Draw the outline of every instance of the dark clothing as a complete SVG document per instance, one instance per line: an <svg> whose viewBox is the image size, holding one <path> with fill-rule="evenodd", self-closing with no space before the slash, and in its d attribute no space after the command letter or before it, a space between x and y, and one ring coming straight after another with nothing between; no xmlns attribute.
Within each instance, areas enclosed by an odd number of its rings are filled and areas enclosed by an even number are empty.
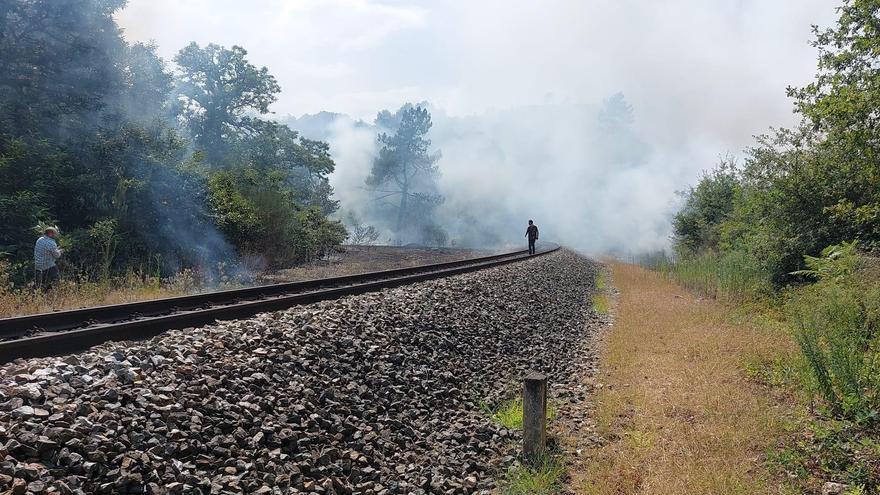
<svg viewBox="0 0 880 495"><path fill-rule="evenodd" d="M526 235L529 239L531 241L538 239L539 235L538 229L536 225L531 225L527 228Z"/></svg>
<svg viewBox="0 0 880 495"><path fill-rule="evenodd" d="M59 270L57 266L52 266L45 270L37 270L35 280L35 288L43 291L47 291L59 280L60 276Z"/></svg>
<svg viewBox="0 0 880 495"><path fill-rule="evenodd" d="M535 254L535 243L539 236L538 229L536 225L532 224L533 225L529 225L526 231L526 237L528 237L529 250L529 254Z"/></svg>

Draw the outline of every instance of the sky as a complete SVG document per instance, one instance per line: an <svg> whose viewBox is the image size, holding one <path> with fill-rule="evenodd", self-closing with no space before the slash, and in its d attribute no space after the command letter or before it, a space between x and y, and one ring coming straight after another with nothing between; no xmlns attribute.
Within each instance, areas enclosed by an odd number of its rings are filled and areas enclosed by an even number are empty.
<svg viewBox="0 0 880 495"><path fill-rule="evenodd" d="M190 41L244 46L252 63L268 67L283 89L272 109L279 116L334 111L370 121L380 109L397 109L402 103L427 101L452 119L499 115L527 107L596 106L610 96L621 91L634 109L635 127L652 152L644 174L637 180L653 199L619 196L614 201L632 200L646 215L657 209L655 222L669 216L670 196L683 189L723 155L739 153L770 126L790 126L796 121L785 88L807 84L815 74L816 50L810 45L812 25L829 26L834 21L836 2L829 0L485 0L412 1L346 0L132 0L116 17L129 41L155 41L166 61ZM642 247L648 249L668 245L668 233L651 230ZM579 156L566 156L559 166L568 168ZM602 162L589 165L601 174ZM461 171L450 170L452 177L461 177Z"/></svg>

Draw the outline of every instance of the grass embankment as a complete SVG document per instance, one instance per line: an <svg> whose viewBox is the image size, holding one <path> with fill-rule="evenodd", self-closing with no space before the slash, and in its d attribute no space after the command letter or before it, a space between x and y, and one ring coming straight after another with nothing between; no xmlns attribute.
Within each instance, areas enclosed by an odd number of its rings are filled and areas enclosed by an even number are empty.
<svg viewBox="0 0 880 495"><path fill-rule="evenodd" d="M715 302L694 296L662 275L637 266L612 263L614 284L620 292L614 329L607 335L603 351L601 380L605 385L596 396L599 431L609 442L595 451L584 472L574 473L572 486L581 493L618 495L636 493L723 494L784 493L761 462L766 452L785 434L793 406L770 399L766 388L749 380L744 363L766 361L793 351L792 340L764 327L731 324L732 311Z"/></svg>

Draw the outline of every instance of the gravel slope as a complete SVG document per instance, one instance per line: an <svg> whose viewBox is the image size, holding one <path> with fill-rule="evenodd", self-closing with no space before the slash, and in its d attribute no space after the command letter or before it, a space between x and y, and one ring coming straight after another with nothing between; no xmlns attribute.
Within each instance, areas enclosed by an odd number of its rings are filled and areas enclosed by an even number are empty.
<svg viewBox="0 0 880 495"><path fill-rule="evenodd" d="M479 408L516 394L522 377L530 368L550 373L551 386L563 390L578 366L576 355L600 319L589 310L589 297L598 265L567 250L531 260L483 271L209 326L198 330L172 331L145 342L109 343L70 357L26 360L1 367L0 398L0 491L43 493L472 493L493 489L496 477L515 460L517 434L494 425Z"/></svg>

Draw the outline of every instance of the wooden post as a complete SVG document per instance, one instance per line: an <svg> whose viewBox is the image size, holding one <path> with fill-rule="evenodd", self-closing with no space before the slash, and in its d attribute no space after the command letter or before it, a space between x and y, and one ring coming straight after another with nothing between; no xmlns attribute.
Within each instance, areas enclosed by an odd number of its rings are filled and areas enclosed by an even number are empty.
<svg viewBox="0 0 880 495"><path fill-rule="evenodd" d="M547 376L536 372L530 372L524 380L523 399L523 453L526 460L535 460L543 454L546 446L546 422Z"/></svg>

